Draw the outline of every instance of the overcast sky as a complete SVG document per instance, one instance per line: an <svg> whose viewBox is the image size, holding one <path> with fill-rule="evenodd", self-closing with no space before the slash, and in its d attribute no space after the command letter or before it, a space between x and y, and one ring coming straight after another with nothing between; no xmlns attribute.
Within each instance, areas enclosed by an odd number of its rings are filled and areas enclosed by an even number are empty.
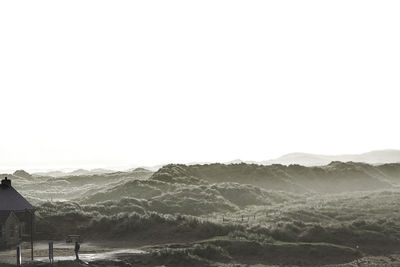
<svg viewBox="0 0 400 267"><path fill-rule="evenodd" d="M1 101L0 170L19 169L88 168L163 164L173 162L248 160L265 160L291 152L305 152L329 154L356 153L379 149L400 149L400 1L217 1L100 1L53 1L0 1L0 97Z"/></svg>

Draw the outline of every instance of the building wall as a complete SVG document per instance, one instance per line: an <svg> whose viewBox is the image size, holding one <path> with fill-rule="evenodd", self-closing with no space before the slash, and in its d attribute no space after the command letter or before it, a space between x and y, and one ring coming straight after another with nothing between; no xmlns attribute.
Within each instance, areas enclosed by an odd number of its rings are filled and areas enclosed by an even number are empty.
<svg viewBox="0 0 400 267"><path fill-rule="evenodd" d="M0 225L0 247L2 247L6 246L6 240L5 236L6 230L5 225Z"/></svg>
<svg viewBox="0 0 400 267"><path fill-rule="evenodd" d="M15 245L20 243L21 239L21 229L20 222L13 212L11 212L5 223L0 227L1 228L0 241L0 245L6 246L10 246Z"/></svg>

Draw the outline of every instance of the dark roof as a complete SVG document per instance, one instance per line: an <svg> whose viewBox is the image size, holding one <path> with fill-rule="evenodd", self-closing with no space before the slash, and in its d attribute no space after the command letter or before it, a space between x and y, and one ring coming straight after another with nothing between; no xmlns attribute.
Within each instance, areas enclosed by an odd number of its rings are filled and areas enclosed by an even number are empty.
<svg viewBox="0 0 400 267"><path fill-rule="evenodd" d="M2 186L0 186L0 212L5 211L16 211L33 210L34 208L29 202L12 187Z"/></svg>

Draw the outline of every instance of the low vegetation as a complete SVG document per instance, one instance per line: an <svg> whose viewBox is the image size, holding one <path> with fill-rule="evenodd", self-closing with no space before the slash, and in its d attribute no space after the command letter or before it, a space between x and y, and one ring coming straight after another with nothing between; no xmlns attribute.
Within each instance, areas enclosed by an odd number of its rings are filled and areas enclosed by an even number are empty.
<svg viewBox="0 0 400 267"><path fill-rule="evenodd" d="M37 237L43 239L64 239L67 234L81 234L85 240L124 240L138 246L172 243L186 244L182 247L165 247L150 249L154 255L151 262L185 266L214 266L218 263L266 264L309 265L334 264L348 262L366 255L381 255L398 252L400 245L400 212L398 208L400 172L400 164L388 164L375 166L359 163L348 163L334 162L326 166L313 167L273 165L235 164L228 165L216 164L187 166L183 165L166 165L154 174L146 170L79 176L45 177L31 175L22 171L10 176L16 188L37 206Z"/></svg>

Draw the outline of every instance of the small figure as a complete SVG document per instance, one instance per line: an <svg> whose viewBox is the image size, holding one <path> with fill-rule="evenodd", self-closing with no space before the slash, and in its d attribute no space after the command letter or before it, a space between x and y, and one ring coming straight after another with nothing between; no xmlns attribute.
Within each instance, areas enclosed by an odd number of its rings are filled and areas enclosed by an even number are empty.
<svg viewBox="0 0 400 267"><path fill-rule="evenodd" d="M77 242L75 242L75 249L74 249L76 257L76 261L79 261L79 256L80 244Z"/></svg>

